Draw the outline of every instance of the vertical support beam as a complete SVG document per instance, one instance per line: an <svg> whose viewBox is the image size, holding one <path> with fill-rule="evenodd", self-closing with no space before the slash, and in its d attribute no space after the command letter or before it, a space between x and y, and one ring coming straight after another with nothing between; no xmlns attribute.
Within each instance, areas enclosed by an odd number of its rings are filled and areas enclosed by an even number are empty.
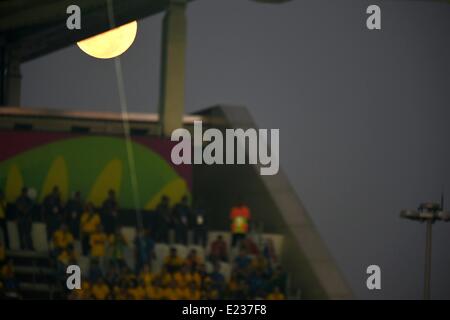
<svg viewBox="0 0 450 320"><path fill-rule="evenodd" d="M19 51L14 49L10 49L12 50L8 50L7 58L6 86L5 84L6 92L6 104L10 106L20 106L21 90L21 72L20 68L21 64L21 59Z"/></svg>
<svg viewBox="0 0 450 320"><path fill-rule="evenodd" d="M20 106L21 88L21 74L20 69L21 61L20 50L9 47L6 43L2 42L0 45L0 70L1 74L0 85L0 106Z"/></svg>
<svg viewBox="0 0 450 320"><path fill-rule="evenodd" d="M6 72L7 68L6 59L6 52L5 39L2 37L0 37L0 106L2 106L6 105Z"/></svg>
<svg viewBox="0 0 450 320"><path fill-rule="evenodd" d="M161 64L161 81L159 113L161 127L163 136L169 137L174 129L182 128L182 122L184 111L185 83L185 61L186 39L186 18L185 14L186 0L171 0L163 21L163 28Z"/></svg>

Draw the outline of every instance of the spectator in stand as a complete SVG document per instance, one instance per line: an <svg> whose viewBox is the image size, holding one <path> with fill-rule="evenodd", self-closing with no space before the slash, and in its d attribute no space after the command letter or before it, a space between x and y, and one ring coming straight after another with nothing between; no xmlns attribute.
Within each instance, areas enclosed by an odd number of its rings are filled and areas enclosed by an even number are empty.
<svg viewBox="0 0 450 320"><path fill-rule="evenodd" d="M56 256L57 268L57 273L61 275L65 275L66 273L67 266L75 264L77 264L77 261L73 245L68 245L66 248L59 250Z"/></svg>
<svg viewBox="0 0 450 320"><path fill-rule="evenodd" d="M188 241L189 221L191 221L191 209L189 205L188 197L185 194L182 198L180 202L176 204L173 210L173 217L175 232L175 239L176 243L180 243L186 245Z"/></svg>
<svg viewBox="0 0 450 320"><path fill-rule="evenodd" d="M81 194L80 191L76 191L73 196L67 203L65 210L66 216L66 222L70 231L76 240L80 240L80 218L83 212L83 206L81 198Z"/></svg>
<svg viewBox="0 0 450 320"><path fill-rule="evenodd" d="M142 300L146 298L146 292L144 283L140 281L133 281L130 288L129 288L128 292L130 296L133 300Z"/></svg>
<svg viewBox="0 0 450 320"><path fill-rule="evenodd" d="M141 281L144 283L145 287L151 286L153 282L154 278L154 276L152 272L151 271L150 264L144 264L139 274L139 281Z"/></svg>
<svg viewBox="0 0 450 320"><path fill-rule="evenodd" d="M95 283L96 282L101 278L103 277L103 271L100 266L98 260L94 259L91 262L89 270L89 280L91 283Z"/></svg>
<svg viewBox="0 0 450 320"><path fill-rule="evenodd" d="M1 270L1 274L5 288L8 291L14 291L18 289L18 284L17 280L15 276L15 270L14 266L13 261L11 258L7 263L2 266Z"/></svg>
<svg viewBox="0 0 450 320"><path fill-rule="evenodd" d="M26 250L33 250L32 240L31 236L32 220L32 213L33 203L28 194L28 190L25 186L22 190L21 195L17 199L15 204L16 204L18 227L20 239L21 249Z"/></svg>
<svg viewBox="0 0 450 320"><path fill-rule="evenodd" d="M63 215L61 199L59 188L56 186L54 186L51 193L46 196L42 204L41 208L42 220L46 222L47 226L47 232L48 240L50 240L54 232L58 229L60 225L63 221Z"/></svg>
<svg viewBox="0 0 450 320"><path fill-rule="evenodd" d="M199 245L204 247L206 246L207 238L207 223L204 208L203 210L200 206L195 208L193 217L194 219L193 224L193 228L194 244Z"/></svg>
<svg viewBox="0 0 450 320"><path fill-rule="evenodd" d="M129 296L128 289L127 285L123 284L116 286L113 288L114 294L114 299L119 300L128 300L132 298Z"/></svg>
<svg viewBox="0 0 450 320"><path fill-rule="evenodd" d="M210 278L206 278L203 284L203 288L202 293L201 295L203 299L208 300L215 300L219 299L219 291L213 287L213 284Z"/></svg>
<svg viewBox="0 0 450 320"><path fill-rule="evenodd" d="M189 268L185 263L180 269L172 274L172 279L174 279L177 283L178 286L182 287L186 286L188 281L190 281L190 270Z"/></svg>
<svg viewBox="0 0 450 320"><path fill-rule="evenodd" d="M110 288L113 288L119 285L120 283L120 276L119 272L120 268L118 266L111 264L106 274L105 279L106 282Z"/></svg>
<svg viewBox="0 0 450 320"><path fill-rule="evenodd" d="M226 287L226 283L224 275L220 272L220 264L221 263L217 262L214 265L213 270L209 276L212 282L212 287L213 289L218 291L219 295L223 296Z"/></svg>
<svg viewBox="0 0 450 320"><path fill-rule="evenodd" d="M201 258L198 256L197 251L196 249L191 249L186 257L184 264L187 265L190 270L196 270L201 263L203 262Z"/></svg>
<svg viewBox="0 0 450 320"><path fill-rule="evenodd" d="M138 232L134 242L135 244L136 267L136 271L139 272L144 264L152 263L151 262L153 258L154 260L155 256L154 250L155 242L152 237L150 230L142 230L141 228Z"/></svg>
<svg viewBox="0 0 450 320"><path fill-rule="evenodd" d="M161 296L162 299L165 300L177 300L178 298L178 293L176 281L172 280L166 287L162 289Z"/></svg>
<svg viewBox="0 0 450 320"><path fill-rule="evenodd" d="M254 241L253 240L251 236L247 236L241 240L240 244L240 248L244 248L248 254L253 255L259 255L260 251L258 247Z"/></svg>
<svg viewBox="0 0 450 320"><path fill-rule="evenodd" d="M249 224L251 217L250 210L243 202L239 202L238 205L234 206L231 210L230 214L231 224L232 242L232 246L234 247L239 244L241 240L245 239L246 235L248 234L249 228Z"/></svg>
<svg viewBox="0 0 450 320"><path fill-rule="evenodd" d="M228 260L227 246L224 240L223 239L222 235L218 235L216 239L211 243L210 252L210 258L211 262L223 261L224 262Z"/></svg>
<svg viewBox="0 0 450 320"><path fill-rule="evenodd" d="M275 247L273 242L272 239L267 239L264 243L262 251L268 262L272 265L277 263L277 257Z"/></svg>
<svg viewBox="0 0 450 320"><path fill-rule="evenodd" d="M132 272L129 266L125 264L125 265L120 268L121 272L120 270L121 280L120 278L121 283L126 284L128 288L129 287L133 281L137 279L136 275Z"/></svg>
<svg viewBox="0 0 450 320"><path fill-rule="evenodd" d="M279 287L275 286L277 287L274 287L273 291L267 295L267 300L283 300L285 299L285 295L281 292Z"/></svg>
<svg viewBox="0 0 450 320"><path fill-rule="evenodd" d="M7 226L7 205L3 190L1 188L0 191L0 231L2 234L3 238L0 238L0 242L2 239L4 244L8 249L9 247L9 238Z"/></svg>
<svg viewBox="0 0 450 320"><path fill-rule="evenodd" d="M169 242L169 230L172 223L171 215L169 205L169 199L167 196L163 195L159 204L158 204L155 212L156 216L154 230L157 230L156 239L157 241L167 243Z"/></svg>
<svg viewBox="0 0 450 320"><path fill-rule="evenodd" d="M158 276L156 277L159 279L161 286L167 286L173 279L173 274L168 271L167 267L163 266Z"/></svg>
<svg viewBox="0 0 450 320"><path fill-rule="evenodd" d="M205 280L205 279L209 277L208 273L206 269L206 265L203 263L199 265L197 270L196 271L200 278L200 279L199 283L202 284Z"/></svg>
<svg viewBox="0 0 450 320"><path fill-rule="evenodd" d="M69 296L69 300L85 300L90 299L92 298L92 294L90 282L86 279L82 279L81 285L81 289L79 290L72 290Z"/></svg>
<svg viewBox="0 0 450 320"><path fill-rule="evenodd" d="M161 282L159 278L157 277L155 277L151 285L146 287L146 295L148 299L158 300L161 299Z"/></svg>
<svg viewBox="0 0 450 320"><path fill-rule="evenodd" d="M110 245L108 247L109 251L108 258L109 258L112 265L114 265L121 266L125 264L124 255L125 251L127 247L127 242L120 230L121 229L117 229L115 234L110 235L109 238L108 244Z"/></svg>
<svg viewBox="0 0 450 320"><path fill-rule="evenodd" d="M284 271L281 266L277 266L271 277L269 286L271 290L276 287L280 288L281 292L285 292L286 289L287 275Z"/></svg>
<svg viewBox="0 0 450 320"><path fill-rule="evenodd" d="M185 298L185 299L190 300L200 300L201 296L201 292L200 292L199 288L194 281L193 281L188 284L187 291Z"/></svg>
<svg viewBox="0 0 450 320"><path fill-rule="evenodd" d="M100 215L94 212L94 207L92 203L87 203L85 212L81 215L80 224L82 244L82 249L83 255L88 255L90 247L90 237L97 229L97 228L101 223Z"/></svg>
<svg viewBox="0 0 450 320"><path fill-rule="evenodd" d="M246 271L246 269L250 266L251 262L251 260L246 251L244 248L242 248L239 253L239 255L235 258L234 263L234 267L236 270L241 272Z"/></svg>
<svg viewBox="0 0 450 320"><path fill-rule="evenodd" d="M95 300L106 300L110 293L110 290L108 286L105 282L103 278L100 278L92 287L92 294Z"/></svg>
<svg viewBox="0 0 450 320"><path fill-rule="evenodd" d="M97 230L93 233L91 234L90 239L90 247L91 249L90 254L91 258L95 259L99 261L102 266L103 264L106 251L107 240L108 242L107 235L103 232L103 228L102 225L98 225Z"/></svg>
<svg viewBox="0 0 450 320"><path fill-rule="evenodd" d="M74 239L72 235L65 224L62 224L58 230L53 233L53 256L57 258L57 262L59 261L63 266L68 264L69 259L70 261L71 256L68 250L69 246L73 249ZM68 263L62 263L66 261Z"/></svg>
<svg viewBox="0 0 450 320"><path fill-rule="evenodd" d="M117 228L118 213L119 207L118 203L116 199L115 191L111 189L108 193L107 199L103 202L102 209L102 221L104 228L105 233L108 235L114 234Z"/></svg>
<svg viewBox="0 0 450 320"><path fill-rule="evenodd" d="M250 298L249 289L249 288L245 280L244 279L240 279L238 282L236 291L235 291L233 299L240 300L246 300Z"/></svg>
<svg viewBox="0 0 450 320"><path fill-rule="evenodd" d="M170 250L169 256L166 257L164 262L164 266L167 270L169 273L173 273L179 270L183 264L183 259L178 256L176 247L175 249L173 246Z"/></svg>
<svg viewBox="0 0 450 320"><path fill-rule="evenodd" d="M254 297L258 295L263 297L266 295L260 293L263 292L265 288L265 282L263 278L263 274L262 271L258 270L251 270L248 279L249 293L251 297Z"/></svg>

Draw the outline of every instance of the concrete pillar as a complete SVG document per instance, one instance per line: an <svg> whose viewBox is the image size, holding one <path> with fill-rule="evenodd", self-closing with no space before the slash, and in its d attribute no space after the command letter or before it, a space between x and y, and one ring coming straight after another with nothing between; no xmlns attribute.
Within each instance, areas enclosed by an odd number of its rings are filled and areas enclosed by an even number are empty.
<svg viewBox="0 0 450 320"><path fill-rule="evenodd" d="M4 38L0 36L0 106L2 106L6 105L6 72L7 68L6 53L6 48L5 44L6 42Z"/></svg>
<svg viewBox="0 0 450 320"><path fill-rule="evenodd" d="M186 18L185 14L186 0L171 0L169 7L165 14L163 22L163 28L161 64L161 81L159 113L163 136L169 137L174 129L182 128L182 122L184 111L185 81L185 60L186 38Z"/></svg>

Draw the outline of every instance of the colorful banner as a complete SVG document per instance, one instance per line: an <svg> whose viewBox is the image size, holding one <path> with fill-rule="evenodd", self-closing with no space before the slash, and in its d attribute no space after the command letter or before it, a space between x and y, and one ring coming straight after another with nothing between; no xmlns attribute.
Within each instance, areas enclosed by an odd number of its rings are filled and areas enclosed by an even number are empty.
<svg viewBox="0 0 450 320"><path fill-rule="evenodd" d="M36 201L40 201L57 185L65 202L74 191L81 191L84 199L99 206L106 197L109 189L115 189L121 208L134 208L133 188L131 182L126 141L122 136L104 135L85 135L69 133L0 131L0 188L4 190L7 201L15 201L23 186L36 190ZM165 139L139 136L132 138L131 147L134 158L139 196L139 207L145 209L153 209L162 195L167 195L174 204L184 195L190 196L192 181L192 169L190 165L174 166L170 160L170 153L174 143Z"/></svg>

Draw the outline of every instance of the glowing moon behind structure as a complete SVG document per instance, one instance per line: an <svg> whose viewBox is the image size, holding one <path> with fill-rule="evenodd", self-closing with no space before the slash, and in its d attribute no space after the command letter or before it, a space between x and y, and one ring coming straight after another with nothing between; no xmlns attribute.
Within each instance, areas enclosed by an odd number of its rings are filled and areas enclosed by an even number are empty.
<svg viewBox="0 0 450 320"><path fill-rule="evenodd" d="M84 52L93 57L101 59L107 59L117 57L126 51L133 43L137 33L137 20L110 30L78 42L77 43L78 47Z"/></svg>

